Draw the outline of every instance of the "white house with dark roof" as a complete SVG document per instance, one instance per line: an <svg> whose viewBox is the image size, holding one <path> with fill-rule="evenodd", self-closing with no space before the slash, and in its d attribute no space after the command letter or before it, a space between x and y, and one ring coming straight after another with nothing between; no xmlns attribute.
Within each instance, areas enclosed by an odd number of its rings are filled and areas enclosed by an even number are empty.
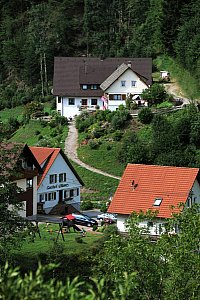
<svg viewBox="0 0 200 300"><path fill-rule="evenodd" d="M61 204L66 213L70 211L66 211L70 206L70 209L74 208L74 212L75 211L80 209L80 189L84 184L64 153L60 148L34 147L29 147L41 167L43 172L38 178L37 187L37 198L38 206L42 206L42 210L46 213L49 213L57 204Z"/></svg>
<svg viewBox="0 0 200 300"><path fill-rule="evenodd" d="M125 105L125 100L129 97L138 104L144 105L145 104L141 97L141 93L152 84L152 58L107 58L103 60L98 58L76 57L56 57L54 63L53 93L57 100L57 110L61 115L69 118L79 114L83 109L94 110L98 107L103 110L105 109L116 110L121 104Z"/></svg>

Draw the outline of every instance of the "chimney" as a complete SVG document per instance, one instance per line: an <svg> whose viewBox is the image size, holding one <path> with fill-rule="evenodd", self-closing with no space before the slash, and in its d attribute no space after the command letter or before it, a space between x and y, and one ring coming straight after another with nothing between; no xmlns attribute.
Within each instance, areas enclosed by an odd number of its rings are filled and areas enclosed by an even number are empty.
<svg viewBox="0 0 200 300"><path fill-rule="evenodd" d="M128 64L127 64L130 69L132 66L131 61L128 61Z"/></svg>

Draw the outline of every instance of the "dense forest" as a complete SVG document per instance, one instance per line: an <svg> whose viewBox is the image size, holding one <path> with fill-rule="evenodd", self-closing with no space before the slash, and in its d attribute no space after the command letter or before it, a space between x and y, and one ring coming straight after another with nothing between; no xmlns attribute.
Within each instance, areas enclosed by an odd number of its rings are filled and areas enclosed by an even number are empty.
<svg viewBox="0 0 200 300"><path fill-rule="evenodd" d="M199 50L200 40L199 28L200 24L200 4L198 0L175 0L171 1L157 0L113 0L109 1L103 0L99 1L93 0L51 0L47 1L31 0L14 0L10 1L0 0L1 21L0 34L0 45L1 49L0 60L0 101L10 106L28 102L39 92L44 96L50 94L52 86L54 56L79 56L83 55L90 56L112 57L117 56L148 57L154 58L161 54L166 54L173 57L200 82L200 54ZM8 100L12 99L12 103Z"/></svg>

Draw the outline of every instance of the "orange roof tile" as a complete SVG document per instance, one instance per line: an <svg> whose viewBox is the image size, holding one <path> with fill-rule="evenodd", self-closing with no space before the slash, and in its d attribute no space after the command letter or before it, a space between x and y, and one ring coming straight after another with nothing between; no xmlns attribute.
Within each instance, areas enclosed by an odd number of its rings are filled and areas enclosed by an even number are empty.
<svg viewBox="0 0 200 300"><path fill-rule="evenodd" d="M36 159L40 165L40 166L44 163L43 167L42 168L43 172L41 176L38 177L38 189L41 184L43 180L48 172L50 168L53 164L55 160L59 153L60 153L66 162L66 163L74 174L82 186L85 184L83 182L73 167L68 159L64 154L61 148L57 148L37 147L29 147Z"/></svg>
<svg viewBox="0 0 200 300"><path fill-rule="evenodd" d="M56 148L38 147L29 147L36 159L40 165L44 163L45 161L45 164L43 168L42 167L43 171L42 176L39 176L38 179L38 187L39 187L49 170L61 150L60 148Z"/></svg>
<svg viewBox="0 0 200 300"><path fill-rule="evenodd" d="M171 218L171 206L176 206L181 202L185 203L199 171L199 168L174 167L168 166L145 165L139 164L128 164L125 170L121 180L110 205L107 212L122 214L130 214L134 211L137 212L142 211L146 212L148 210L158 211L158 217L163 218ZM155 206L154 202L156 198L162 198L161 206Z"/></svg>

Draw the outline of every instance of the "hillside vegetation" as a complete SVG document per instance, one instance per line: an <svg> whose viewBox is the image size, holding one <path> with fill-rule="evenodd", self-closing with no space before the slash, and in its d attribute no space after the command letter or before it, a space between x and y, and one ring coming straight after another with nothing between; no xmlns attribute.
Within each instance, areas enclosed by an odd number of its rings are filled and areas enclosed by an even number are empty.
<svg viewBox="0 0 200 300"><path fill-rule="evenodd" d="M97 56L102 58L109 57L150 57L154 59L161 55L165 54L172 59L170 63L171 67L177 63L194 78L194 86L190 85L192 91L195 85L199 88L200 82L200 56L199 52L200 34L198 29L200 24L200 2L196 0L165 1L161 0L146 0L142 1L136 0L117 0L105 1L88 0L34 1L30 0L24 1L6 1L0 0L1 11L0 44L1 49L0 60L0 108L16 106L20 104L25 104L34 100L49 99L52 87L54 56ZM196 93L190 97L197 98ZM182 82L182 72L179 77Z"/></svg>

